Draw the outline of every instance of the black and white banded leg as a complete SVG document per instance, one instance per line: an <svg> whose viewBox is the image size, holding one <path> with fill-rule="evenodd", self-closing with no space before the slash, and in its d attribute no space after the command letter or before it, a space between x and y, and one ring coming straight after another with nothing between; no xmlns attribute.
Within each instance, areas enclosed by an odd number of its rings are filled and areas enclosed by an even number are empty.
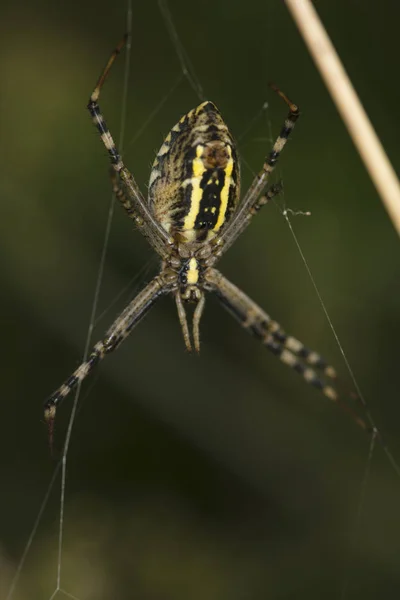
<svg viewBox="0 0 400 600"><path fill-rule="evenodd" d="M218 256L221 256L229 248L249 224L253 215L268 201L268 193L263 197L263 192L268 182L269 176L273 171L292 131L300 115L297 105L290 101L286 95L276 86L272 84L271 87L285 102L289 107L289 111L279 135L274 143L271 151L266 158L262 169L256 176L240 204L239 208L220 237L222 246ZM281 191L280 183L270 187L269 196L272 197Z"/></svg>
<svg viewBox="0 0 400 600"><path fill-rule="evenodd" d="M78 384L83 381L92 370L106 355L116 350L121 343L144 316L160 296L170 291L168 286L164 283L160 276L156 276L130 303L118 317L108 330L104 338L95 344L90 353L86 361L82 362L79 366L72 374L50 397L45 404L45 417L51 431L57 408L64 399Z"/></svg>
<svg viewBox="0 0 400 600"><path fill-rule="evenodd" d="M156 219L149 209L148 205L140 191L138 186L133 176L124 163L121 157L111 134L102 115L98 101L102 87L111 68L116 58L120 52L126 41L127 37L126 35L113 52L97 82L96 86L89 99L88 108L93 121L99 132L103 143L108 152L113 168L116 172L125 188L124 193L130 198L130 207L126 201L123 205L131 218L134 213L135 219L145 237L160 256L167 257L167 248L173 242L169 238L167 233Z"/></svg>
<svg viewBox="0 0 400 600"><path fill-rule="evenodd" d="M242 291L221 274L217 269L209 268L205 276L208 285L208 289L216 294L222 305L239 321L243 327L258 339L274 354L284 363L300 374L308 383L321 391L327 398L338 403L363 429L367 429L366 423L361 419L348 407L343 405L335 388L336 372L318 353L311 351L295 338L286 334L279 324L275 321ZM327 383L323 377L329 378L333 384Z"/></svg>

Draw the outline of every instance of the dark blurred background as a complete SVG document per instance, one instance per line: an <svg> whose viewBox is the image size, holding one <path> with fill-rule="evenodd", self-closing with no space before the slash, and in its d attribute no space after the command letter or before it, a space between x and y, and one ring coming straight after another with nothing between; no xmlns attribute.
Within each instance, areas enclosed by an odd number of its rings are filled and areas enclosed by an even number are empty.
<svg viewBox="0 0 400 600"><path fill-rule="evenodd" d="M61 586L80 600L129 599L338 599L348 579L346 599L397 598L400 587L400 480L378 444L372 456L366 487L362 485L370 438L346 415L250 338L211 297L202 322L202 354L190 357L185 351L174 304L169 298L161 300L114 356L108 357L84 386L68 454ZM108 55L126 28L126 3L25 1L2 4L0 13L1 99L1 232L2 288L0 594L5 598L58 461L50 456L41 403L81 361L111 196L106 155L84 106ZM397 237L282 1L264 0L191 3L170 0L172 18L207 97L216 103L240 144L240 151L250 169L243 166L243 189L249 184L286 115L286 107L266 86L275 80L301 107L302 117L283 157L277 177L283 179L286 191L277 206L312 212L312 217L292 217L292 224L358 382L394 456L400 459L398 371L400 260ZM266 207L221 263L221 269L294 335L329 358L351 390L350 377L289 230L279 210L273 205ZM124 157L145 192L153 157L171 126L199 101L185 79L168 95L182 70L156 2L133 2L133 35ZM316 5L395 167L399 165L398 3L337 0ZM121 210L115 209L93 341L101 337L120 309L157 272L158 260ZM13 600L48 599L56 587L60 481L57 477L13 594ZM115 65L100 103L111 130L118 135L124 67L123 56ZM57 415L55 447L60 456L72 404L69 398ZM166 101L139 137L135 136L162 100ZM270 105L241 139L266 100ZM356 516L364 492L359 521Z"/></svg>

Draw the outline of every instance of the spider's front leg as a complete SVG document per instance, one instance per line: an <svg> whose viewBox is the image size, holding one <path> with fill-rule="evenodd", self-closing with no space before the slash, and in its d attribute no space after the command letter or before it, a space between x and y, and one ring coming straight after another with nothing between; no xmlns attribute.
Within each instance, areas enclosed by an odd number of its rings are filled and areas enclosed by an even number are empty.
<svg viewBox="0 0 400 600"><path fill-rule="evenodd" d="M161 295L168 293L170 288L161 276L156 276L129 304L110 327L103 340L96 343L90 352L89 356L57 390L52 395L45 403L45 418L49 425L50 435L52 431L56 410L66 396L81 383L105 355L114 351L129 334L135 325L140 321Z"/></svg>
<svg viewBox="0 0 400 600"><path fill-rule="evenodd" d="M238 209L222 233L220 255L224 254L248 225L253 217L267 201L281 191L281 184L274 184L263 196L263 193L268 183L269 177L275 168L281 153L286 145L287 141L293 130L300 114L298 107L276 86L271 84L272 89L282 98L289 108L289 112L285 120L284 124L267 157L261 170L255 177L253 181L240 204Z"/></svg>
<svg viewBox="0 0 400 600"><path fill-rule="evenodd" d="M127 40L126 35L111 55L104 70L101 74L91 95L87 107L98 130L102 141L109 154L112 166L125 189L121 192L124 196L118 198L130 217L134 219L144 235L152 246L160 256L164 257L168 254L167 249L171 244L168 234L154 217L141 193L133 176L125 165L101 112L98 102L102 87L116 58L121 51Z"/></svg>

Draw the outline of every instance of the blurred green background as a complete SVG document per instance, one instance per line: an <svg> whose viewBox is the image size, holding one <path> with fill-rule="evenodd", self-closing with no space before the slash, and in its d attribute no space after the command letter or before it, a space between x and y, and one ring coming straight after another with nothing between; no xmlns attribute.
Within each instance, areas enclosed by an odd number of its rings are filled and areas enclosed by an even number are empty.
<svg viewBox="0 0 400 600"><path fill-rule="evenodd" d="M174 304L169 298L161 300L114 356L108 357L83 388L68 458L61 586L80 600L127 599L339 599L343 585L348 580L346 599L398 597L400 586L400 481L379 445L373 453L366 487L362 486L370 439L341 411L309 386L249 337L211 297L202 322L202 356L189 356L185 351ZM1 4L0 20L1 76L1 161L2 361L0 520L0 598L5 598L58 461L50 457L41 403L77 365L82 357L111 196L107 158L85 108L98 74L126 26L126 3L25 1ZM242 167L244 189L261 165L272 135L277 135L287 110L266 85L273 79L301 106L302 116L277 173L286 186L278 207L312 212L312 217L293 217L292 224L358 382L395 457L400 458L398 365L400 262L398 239L283 3L271 0L191 3L171 0L169 10L207 97L216 103L240 143L239 150L250 168ZM221 263L221 269L294 335L329 358L349 387L352 382L287 226L276 205L266 207ZM133 3L133 35L124 157L145 192L153 156L174 123L199 101L185 79L169 94L182 71L156 2ZM378 3L339 0L316 4L395 167L399 162L398 5L389 0ZM93 341L98 340L125 303L157 272L158 260L121 210L115 208ZM57 477L12 597L16 600L48 599L56 587L60 481ZM112 132L119 133L124 58L119 59L104 90L101 106ZM72 404L68 399L57 414L55 446L60 455ZM135 136L162 100L166 100L139 137ZM365 494L358 526L356 516L362 490ZM270 108L252 122L266 100Z"/></svg>

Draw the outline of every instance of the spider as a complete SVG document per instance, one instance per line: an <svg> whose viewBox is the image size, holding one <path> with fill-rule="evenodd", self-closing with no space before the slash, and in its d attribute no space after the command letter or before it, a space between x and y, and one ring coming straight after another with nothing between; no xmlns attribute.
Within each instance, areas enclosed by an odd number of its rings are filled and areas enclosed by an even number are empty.
<svg viewBox="0 0 400 600"><path fill-rule="evenodd" d="M170 294L174 297L186 348L191 352L193 344L196 353L200 350L199 326L205 303L205 292L214 293L222 304L243 326L284 363L302 375L306 382L319 389L329 400L338 401L338 394L335 388L324 381L322 375L332 380L336 378L335 370L317 353L308 349L297 339L286 334L280 326L241 290L228 280L215 266L218 261L251 222L253 216L282 189L279 183L267 188L267 182L290 135L299 116L299 109L273 84L273 89L289 107L289 112L282 128L261 170L240 202L240 170L235 142L217 107L211 101L205 101L180 119L166 137L154 161L150 176L147 202L143 196L133 176L124 164L100 110L98 102L101 90L111 67L126 42L126 35L111 55L90 97L88 109L109 154L112 166L112 187L117 199L162 260L160 271L128 305L109 328L103 340L96 343L87 358L45 403L45 417L51 428L59 404L92 370L105 356L117 348L161 296ZM186 303L195 304L191 333L188 324L185 308Z"/></svg>

